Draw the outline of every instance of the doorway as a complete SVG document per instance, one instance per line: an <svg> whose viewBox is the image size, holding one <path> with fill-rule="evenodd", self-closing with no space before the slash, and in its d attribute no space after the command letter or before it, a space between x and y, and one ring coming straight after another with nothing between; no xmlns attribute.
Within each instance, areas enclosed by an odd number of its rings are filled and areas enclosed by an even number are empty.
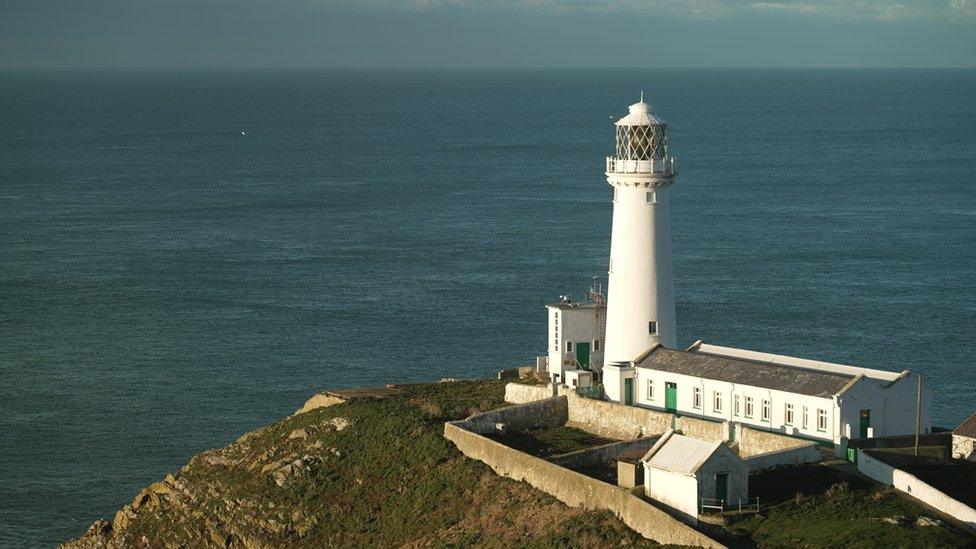
<svg viewBox="0 0 976 549"><path fill-rule="evenodd" d="M861 409L860 412L860 439L868 438L868 430L870 426L870 409Z"/></svg>
<svg viewBox="0 0 976 549"><path fill-rule="evenodd" d="M677 392L676 387L676 383L670 382L666 382L665 387L665 404L667 412L676 412Z"/></svg>
<svg viewBox="0 0 976 549"><path fill-rule="evenodd" d="M633 378L626 378L624 381L624 405L633 405Z"/></svg>
<svg viewBox="0 0 976 549"><path fill-rule="evenodd" d="M590 370L590 342L580 342L576 344L576 359L581 369L586 370Z"/></svg>
<svg viewBox="0 0 976 549"><path fill-rule="evenodd" d="M716 473L715 499L720 500L724 503L728 501L728 473Z"/></svg>

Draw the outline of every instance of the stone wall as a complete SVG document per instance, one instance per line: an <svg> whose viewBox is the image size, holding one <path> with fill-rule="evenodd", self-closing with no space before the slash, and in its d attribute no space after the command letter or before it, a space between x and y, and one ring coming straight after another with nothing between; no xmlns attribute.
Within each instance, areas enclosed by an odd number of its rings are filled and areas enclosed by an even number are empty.
<svg viewBox="0 0 976 549"><path fill-rule="evenodd" d="M737 429L735 439L738 443L740 456L744 459L773 452L801 447L809 445L816 447L815 442L750 428L740 424L734 427Z"/></svg>
<svg viewBox="0 0 976 549"><path fill-rule="evenodd" d="M580 397L571 390L560 386L559 394L566 396L569 404L568 425L602 437L623 440L663 434L672 425L672 414L632 406Z"/></svg>
<svg viewBox="0 0 976 549"><path fill-rule="evenodd" d="M725 441L729 439L729 424L725 422L719 422L685 416L681 416L676 419L676 430L681 431L681 434L693 438L709 441Z"/></svg>
<svg viewBox="0 0 976 549"><path fill-rule="evenodd" d="M809 441L799 446L758 454L754 454L743 458L750 472L754 472L782 466L799 465L819 462L821 458L819 446L814 442Z"/></svg>
<svg viewBox="0 0 976 549"><path fill-rule="evenodd" d="M628 490L614 486L511 448L471 431L470 420L445 423L444 436L453 442L464 455L485 462L500 475L519 481L523 481L571 506L589 509L606 509L612 512L631 528L645 537L661 543L709 547L723 547L721 544L633 494Z"/></svg>
<svg viewBox="0 0 976 549"><path fill-rule="evenodd" d="M860 472L881 483L895 488L966 524L971 529L976 530L976 510L949 496L907 472L890 465L872 456L870 450L866 451L861 450L858 455L857 466Z"/></svg>
<svg viewBox="0 0 976 549"><path fill-rule="evenodd" d="M956 459L961 459L965 460L976 461L976 445L974 439L969 437L965 437L957 435L953 435L952 440L952 457Z"/></svg>
<svg viewBox="0 0 976 549"><path fill-rule="evenodd" d="M574 469L600 464L609 464L616 461L623 453L646 453L660 437L654 436L612 443L551 457L547 460L563 467Z"/></svg>
<svg viewBox="0 0 976 549"><path fill-rule="evenodd" d="M567 420L567 397L556 397L500 408L472 416L466 420L468 429L480 434L501 433L511 433L540 428L545 428L563 425Z"/></svg>
<svg viewBox="0 0 976 549"><path fill-rule="evenodd" d="M512 404L518 404L546 399L554 395L552 385L531 385L516 383L508 383L505 387L505 401Z"/></svg>

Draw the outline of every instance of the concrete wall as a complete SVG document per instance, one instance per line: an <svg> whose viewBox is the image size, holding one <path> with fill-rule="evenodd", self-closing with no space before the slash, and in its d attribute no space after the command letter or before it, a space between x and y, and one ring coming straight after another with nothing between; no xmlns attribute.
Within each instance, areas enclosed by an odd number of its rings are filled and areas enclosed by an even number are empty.
<svg viewBox="0 0 976 549"><path fill-rule="evenodd" d="M474 415L466 420L468 428L474 432L483 434L498 433L514 433L539 428L543 428L563 425L567 419L567 397L556 397L497 409Z"/></svg>
<svg viewBox="0 0 976 549"><path fill-rule="evenodd" d="M869 477L884 484L889 485L959 520L972 529L976 531L976 510L952 498L909 473L889 465L870 455L870 451L859 451L857 467L859 471Z"/></svg>
<svg viewBox="0 0 976 549"><path fill-rule="evenodd" d="M814 463L818 463L821 458L820 450L816 443L810 442L802 446L752 455L743 459L751 473L776 467Z"/></svg>
<svg viewBox="0 0 976 549"><path fill-rule="evenodd" d="M549 385L529 385L517 383L508 383L505 387L505 401L512 404L518 404L546 399L553 396L553 388Z"/></svg>
<svg viewBox="0 0 976 549"><path fill-rule="evenodd" d="M628 490L611 485L514 449L470 431L470 421L464 421L445 423L444 436L453 442L462 453L469 457L484 462L499 474L518 481L523 481L571 506L589 509L607 509L614 513L628 526L645 537L661 543L710 547L723 547L721 544L634 495Z"/></svg>
<svg viewBox="0 0 976 549"><path fill-rule="evenodd" d="M603 437L624 440L647 436L660 435L672 426L671 414L605 401L601 401L577 396L574 391L559 386L559 394L567 396L569 406L568 423L572 426Z"/></svg>
<svg viewBox="0 0 976 549"><path fill-rule="evenodd" d="M646 453L660 437L654 436L613 443L550 457L548 461L561 466L573 469L599 464L609 464L616 461L618 457L625 453Z"/></svg>
<svg viewBox="0 0 976 549"><path fill-rule="evenodd" d="M976 461L976 442L973 438L956 435L952 435L952 457L956 459L961 459L973 461Z"/></svg>

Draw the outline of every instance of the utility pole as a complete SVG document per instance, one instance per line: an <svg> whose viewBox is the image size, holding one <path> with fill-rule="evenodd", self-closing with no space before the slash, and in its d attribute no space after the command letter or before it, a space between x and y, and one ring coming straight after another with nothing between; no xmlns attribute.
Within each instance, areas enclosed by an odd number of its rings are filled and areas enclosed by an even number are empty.
<svg viewBox="0 0 976 549"><path fill-rule="evenodd" d="M914 453L916 461L918 463L919 455L920 431L921 419L920 407L922 383L922 373L919 371L917 380L916 401L916 419L915 438Z"/></svg>

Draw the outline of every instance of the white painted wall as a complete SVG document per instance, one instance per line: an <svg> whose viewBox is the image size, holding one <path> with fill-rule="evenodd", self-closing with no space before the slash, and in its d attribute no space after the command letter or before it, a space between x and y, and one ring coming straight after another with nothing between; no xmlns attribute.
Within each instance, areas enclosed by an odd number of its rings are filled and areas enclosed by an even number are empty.
<svg viewBox="0 0 976 549"><path fill-rule="evenodd" d="M731 421L784 434L788 431L786 423L786 403L792 403L794 408L793 435L836 443L840 442L837 417L838 412L833 399L815 397L695 377L636 367L635 382L636 399L635 404L659 410L665 410L665 384L673 381L677 386L677 411L680 415L701 417L706 419ZM817 409L827 411L827 428L822 431L817 428ZM762 403L763 399L770 400L770 422L761 420ZM694 406L694 387L699 387L702 395L701 409ZM746 397L752 397L754 410L751 418L745 415ZM713 406L715 392L721 393L722 411L716 411ZM740 398L740 414L734 414L734 397L737 393ZM652 380L654 389L653 398L648 398L647 380ZM807 407L808 419L805 429L803 425L803 407Z"/></svg>
<svg viewBox="0 0 976 549"><path fill-rule="evenodd" d="M608 363L603 367L603 381L604 391L608 400L622 404L626 402L623 396L624 392L625 380L635 377L635 369L631 367L621 367ZM634 393L638 392L636 379L635 384ZM634 403L637 404L636 393Z"/></svg>
<svg viewBox="0 0 976 549"><path fill-rule="evenodd" d="M861 451L858 457L858 471L883 484L891 486L965 523L970 528L976 531L976 510L952 498L909 473L882 462Z"/></svg>
<svg viewBox="0 0 976 549"><path fill-rule="evenodd" d="M916 426L916 394L918 378L916 373L910 373L892 382L894 383L864 377L838 398L840 413L841 428L845 435L850 424L851 438L860 438L860 413L862 409L870 410L870 423L874 430L874 437L885 436L914 434ZM922 387L921 426L922 433L931 432L931 408L932 392L923 381Z"/></svg>
<svg viewBox="0 0 976 549"><path fill-rule="evenodd" d="M696 477L654 468L645 468L645 495L688 515L693 522L697 524L698 508L698 485Z"/></svg>
<svg viewBox="0 0 976 549"><path fill-rule="evenodd" d="M590 361L592 369L598 372L602 369L605 341L606 312L603 307L582 306L573 308L550 305L547 307L548 321L548 369L551 380L553 374L559 374L559 382L565 382L565 371L576 369L576 344L587 341L590 345ZM573 351L567 351L567 342L573 342Z"/></svg>
<svg viewBox="0 0 976 549"><path fill-rule="evenodd" d="M651 174L641 177L633 175L624 176L608 173L608 181L614 188L613 222L608 283L606 363L632 361L657 342L673 349L677 344L673 290L669 202L669 189L665 187L654 188L656 184L666 184ZM649 321L657 322L657 334L649 334ZM653 204L647 201L648 192L656 196Z"/></svg>

